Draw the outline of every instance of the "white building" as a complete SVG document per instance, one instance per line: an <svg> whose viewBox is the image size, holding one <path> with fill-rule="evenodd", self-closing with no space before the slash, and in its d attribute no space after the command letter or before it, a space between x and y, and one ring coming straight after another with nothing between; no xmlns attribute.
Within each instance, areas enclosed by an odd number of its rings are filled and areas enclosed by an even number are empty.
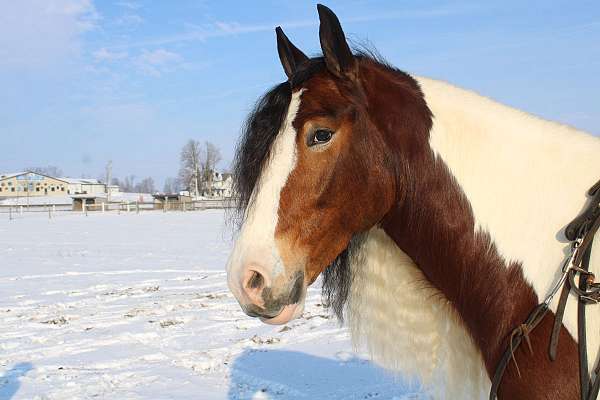
<svg viewBox="0 0 600 400"><path fill-rule="evenodd" d="M118 185L106 185L107 193L111 195L118 194L120 191L120 189Z"/></svg>
<svg viewBox="0 0 600 400"><path fill-rule="evenodd" d="M68 194L68 182L61 178L57 178L30 171L25 171L16 173L0 173L0 198L15 197L59 196Z"/></svg>
<svg viewBox="0 0 600 400"><path fill-rule="evenodd" d="M107 193L107 186L95 179L79 178L61 178L59 179L68 183L68 194L103 194ZM115 189L111 187L112 191Z"/></svg>
<svg viewBox="0 0 600 400"><path fill-rule="evenodd" d="M217 197L221 198L230 197L233 195L233 178L232 174L226 173L212 172L212 184L210 188L205 188L202 192L202 196L207 197Z"/></svg>

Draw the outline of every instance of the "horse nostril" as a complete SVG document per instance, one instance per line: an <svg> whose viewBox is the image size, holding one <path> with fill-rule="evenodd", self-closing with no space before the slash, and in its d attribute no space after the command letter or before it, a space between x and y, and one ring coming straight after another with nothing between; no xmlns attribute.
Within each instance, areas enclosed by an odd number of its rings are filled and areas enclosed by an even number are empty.
<svg viewBox="0 0 600 400"><path fill-rule="evenodd" d="M263 306L264 300L262 297L263 289L268 286L269 282L268 282L266 277L260 272L255 269L248 268L245 273L242 283L242 289L250 302L255 305L261 307Z"/></svg>
<svg viewBox="0 0 600 400"><path fill-rule="evenodd" d="M264 279L262 275L257 271L251 271L252 274L246 283L246 287L250 289L261 289L264 285Z"/></svg>

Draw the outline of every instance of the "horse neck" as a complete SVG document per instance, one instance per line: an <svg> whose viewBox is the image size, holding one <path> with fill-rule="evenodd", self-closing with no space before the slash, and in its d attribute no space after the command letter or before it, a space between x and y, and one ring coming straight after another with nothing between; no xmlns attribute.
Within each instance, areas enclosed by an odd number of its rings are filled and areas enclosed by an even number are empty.
<svg viewBox="0 0 600 400"><path fill-rule="evenodd" d="M489 232L498 251L506 260L517 260L521 262L525 277L540 297L545 297L554 282L554 272L558 270L568 246L563 227L578 214L586 203L586 191L600 178L600 139L563 125L543 120L442 82L425 79L418 79L426 95L426 100L434 115L434 124L430 134L430 145L439 160L445 164L467 198L475 219L476 228ZM576 331L575 320L566 319L566 324L573 335Z"/></svg>
<svg viewBox="0 0 600 400"><path fill-rule="evenodd" d="M564 226L583 207L585 191L595 180L594 173L600 172L600 161L592 154L600 154L600 141L562 126L537 119L443 83L422 79L418 80L434 117L429 143L431 147L411 160L410 177L396 204L382 222L382 227L401 249L413 259L433 286L442 292L458 312L480 349L489 372L493 371L503 347L504 340L512 328L522 322L530 311L547 292L562 259L565 244L556 240ZM576 171L571 168L576 158Z"/></svg>

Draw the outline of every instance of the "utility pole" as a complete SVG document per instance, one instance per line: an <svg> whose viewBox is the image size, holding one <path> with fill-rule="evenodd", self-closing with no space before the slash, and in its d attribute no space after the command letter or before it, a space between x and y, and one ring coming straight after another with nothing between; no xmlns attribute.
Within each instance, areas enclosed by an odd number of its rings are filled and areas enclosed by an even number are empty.
<svg viewBox="0 0 600 400"><path fill-rule="evenodd" d="M26 180L27 196L27 208L29 211L30 201L30 192L31 188L30 177L29 173L25 176L27 176Z"/></svg>
<svg viewBox="0 0 600 400"><path fill-rule="evenodd" d="M107 202L110 203L110 197L111 193L110 192L109 185L111 184L112 174L112 162L113 161L109 160L106 166L106 186L107 198Z"/></svg>

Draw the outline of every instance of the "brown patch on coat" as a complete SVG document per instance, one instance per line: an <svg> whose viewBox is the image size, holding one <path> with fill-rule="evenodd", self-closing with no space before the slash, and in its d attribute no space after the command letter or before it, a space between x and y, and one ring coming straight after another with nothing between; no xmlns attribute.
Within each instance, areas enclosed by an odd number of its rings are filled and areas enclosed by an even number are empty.
<svg viewBox="0 0 600 400"><path fill-rule="evenodd" d="M285 266L304 266L308 284L347 247L352 236L380 224L401 249L415 261L433 286L440 290L455 308L481 351L488 373L492 376L512 330L522 322L538 302L537 295L525 280L519 263L509 263L500 256L489 233L475 231L475 222L470 203L443 161L435 157L428 143L432 117L418 85L412 77L363 56L359 61L359 82L341 81L325 70L317 73L302 85L305 90L294 125L297 131L297 164L281 193L276 238ZM509 366L499 391L500 399L576 399L578 392L578 360L575 342L566 329L562 330L557 361L551 362L547 353L553 314L549 314L532 334L534 354L527 354L524 346L515 353L522 377L517 377L514 365ZM317 149L306 146L306 137L314 126L324 126L335 130L335 140Z"/></svg>
<svg viewBox="0 0 600 400"><path fill-rule="evenodd" d="M323 70L305 83L300 106L293 125L296 130L297 163L281 193L276 238L281 256L285 265L304 265L307 282L312 283L323 269L332 262L347 246L354 233L366 230L378 222L393 202L395 189L390 168L368 168L389 163L382 138L378 137L370 120L366 117L365 104L356 98L346 86L335 81L327 71ZM335 132L333 139L324 146L307 147L307 139L315 128L328 128ZM380 199L377 203L371 202L373 193L377 193ZM340 207L340 202L357 205L356 207Z"/></svg>

